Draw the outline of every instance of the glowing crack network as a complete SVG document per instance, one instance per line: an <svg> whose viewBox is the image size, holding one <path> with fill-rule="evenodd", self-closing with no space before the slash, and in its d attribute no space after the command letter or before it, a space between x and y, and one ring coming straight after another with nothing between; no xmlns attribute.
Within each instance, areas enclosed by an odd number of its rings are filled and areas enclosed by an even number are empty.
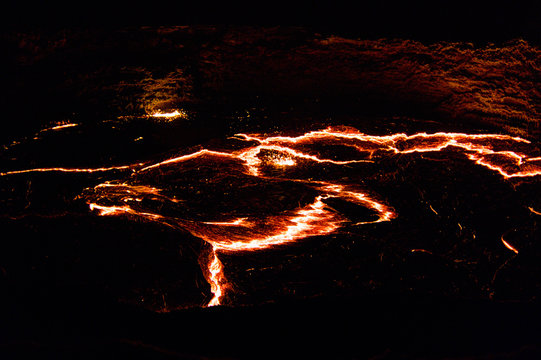
<svg viewBox="0 0 541 360"><path fill-rule="evenodd" d="M43 171L77 172L111 171L129 169L132 173L128 179L106 182L87 190L84 196L91 210L102 216L134 216L186 231L208 243L212 248L204 262L203 270L213 294L209 306L222 304L223 297L231 287L224 274L224 266L218 257L221 252L237 252L256 251L295 242L309 237L327 235L335 232L342 227L375 224L391 221L399 215L386 200L357 184L341 179L323 180L305 176L300 168L309 167L336 166L361 167L368 163L377 166L379 160L403 154L439 152L445 149L463 154L466 159L499 175L504 179L533 177L541 175L541 158L529 141L521 138L498 134L420 133L409 135L401 133L383 136L367 135L349 127L331 127L295 136L267 136L255 134L237 134L232 140L236 145L215 150L204 148L154 163L141 163L107 168L87 169L45 168L2 172L1 176ZM172 189L166 177L195 173L204 178L201 168L216 170L207 182L227 181L226 175L245 183L241 190L251 186L300 187L309 191L310 197L298 201L295 206L286 206L277 211L263 211L260 203L251 202L249 209L230 212L217 210L198 216L189 213L184 206L185 199ZM332 200L345 202L365 208L374 214L371 219L360 221L351 219L328 204ZM345 159L342 152L332 151L333 146L348 149ZM509 250L518 253L516 249L502 238L502 242ZM160 203L160 211L156 210L155 203ZM156 185L154 179L161 179ZM532 213L539 214L531 208Z"/></svg>

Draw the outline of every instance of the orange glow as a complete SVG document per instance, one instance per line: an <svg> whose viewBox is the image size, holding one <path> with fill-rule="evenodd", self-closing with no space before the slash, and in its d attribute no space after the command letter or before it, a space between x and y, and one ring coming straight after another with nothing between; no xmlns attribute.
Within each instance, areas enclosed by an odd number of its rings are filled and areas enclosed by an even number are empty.
<svg viewBox="0 0 541 360"><path fill-rule="evenodd" d="M94 203L89 203L90 210L99 210L99 215L102 216L118 215L125 214L129 214L134 215L153 220L161 219L163 218L161 215L144 212L140 212L135 210L128 206L106 206L98 205Z"/></svg>
<svg viewBox="0 0 541 360"><path fill-rule="evenodd" d="M520 177L528 177L541 175L541 164L532 164L538 161L540 157L530 157L526 154L507 150L497 150L495 145L504 146L511 146L515 144L530 144L530 141L521 138L498 134L478 134L446 133L442 132L433 134L419 133L412 135L408 135L401 133L384 136L374 136L363 134L352 128L334 128L330 127L324 130L314 131L295 137L277 136L271 137L265 137L256 135L238 134L237 136L247 141L259 142L261 146L252 148L250 152L246 151L243 157L249 166L257 166L260 162L253 157L262 149L272 149L315 161L333 163L338 165L370 161L366 159L339 161L328 159L320 159L312 155L303 154L294 150L292 146L303 144L309 144L315 141L334 140L342 140L346 146L350 146L361 152L369 152L369 159L377 152L392 152L396 154L407 154L419 152L436 152L450 147L464 151L469 159L482 166L499 173L505 178Z"/></svg>
<svg viewBox="0 0 541 360"><path fill-rule="evenodd" d="M274 144L272 145L266 145L264 141L261 145L252 147L242 151L235 153L236 157L244 161L251 175L258 176L259 174L259 168L262 164L262 160L257 156L263 151L271 151L284 155L276 157L270 161L270 164L277 166L291 166L296 164L294 159L312 161L319 163L326 163L338 165L345 165L354 163L373 162L370 160L353 160L339 161L328 159L322 159L314 155L307 154L286 146ZM236 136L245 136L246 139L253 140L243 134L239 134Z"/></svg>
<svg viewBox="0 0 541 360"><path fill-rule="evenodd" d="M247 218L239 218L232 221L226 222L203 222L203 224L211 225L228 226L236 226L243 225L245 222Z"/></svg>
<svg viewBox="0 0 541 360"><path fill-rule="evenodd" d="M219 252L239 252L256 251L289 244L311 237L333 234L341 227L375 225L395 219L398 215L385 200L354 184L344 183L341 179L326 181L298 178L293 170L307 166L347 166L353 169L366 163L378 164L378 160L404 154L439 152L445 149L463 154L465 159L500 175L505 179L541 176L541 158L528 155L533 150L528 140L501 134L423 133L408 135L401 133L383 136L366 135L354 129L344 127L330 128L314 131L297 136L266 136L254 134L238 134L234 137L244 145L229 151L204 149L174 157L153 164L141 163L124 166L90 169L46 168L3 172L0 176L41 171L88 172L132 169L132 177L123 183L109 182L97 185L93 189L98 196L86 199L91 209L101 216L136 216L189 232L212 246L211 256L205 260L203 271L210 285L213 297L208 306L220 305L227 289L231 289L225 278L223 266L219 258ZM197 220L172 217L146 211L144 198L165 203L182 203L182 199L169 196L161 189L129 180L152 171L162 172L164 167L169 171L179 171L202 159L209 160L213 165L228 164L246 176L267 181L288 181L301 184L314 192L313 198L306 200L293 209L279 209L274 213L261 216L244 214L240 217ZM376 217L370 221L353 221L329 206L325 201L338 199L372 210ZM345 147L352 151L347 158L340 158L341 154L317 147L322 144ZM501 241L510 251L519 252L501 237ZM278 173L269 171L273 166L283 169ZM413 249L412 252L429 252L422 249ZM437 215L437 211L429 204L429 209ZM528 208L533 214L541 214L532 208ZM169 117L166 113L155 117Z"/></svg>
<svg viewBox="0 0 541 360"><path fill-rule="evenodd" d="M518 250L516 249L507 242L504 239L502 235L501 240L505 247L514 252L517 254L518 254Z"/></svg>
<svg viewBox="0 0 541 360"><path fill-rule="evenodd" d="M152 165L141 168L139 171L145 171L159 167L165 165L182 162L196 158L200 156L208 154L212 155L228 157L233 157L232 154L213 151L205 149L200 150L200 151L190 154L169 159Z"/></svg>
<svg viewBox="0 0 541 360"><path fill-rule="evenodd" d="M114 166L110 167L92 168L64 168L60 167L48 168L38 168L32 169L1 172L0 176L3 176L19 174L37 172L55 172L78 173L85 173L104 172L117 170L121 170L134 169L134 167L142 165L143 164L135 164L137 165Z"/></svg>
<svg viewBox="0 0 541 360"><path fill-rule="evenodd" d="M177 199L172 197L163 195L160 189L151 186L141 185L132 185L124 183L111 183L107 182L98 185L93 188L97 189L102 188L107 188L110 190L107 190L109 195L114 195L119 197L121 201L125 202L132 201L136 201L140 202L146 197L153 199L157 199L177 203L181 201Z"/></svg>
<svg viewBox="0 0 541 360"><path fill-rule="evenodd" d="M172 119L181 117L186 119L187 115L184 111L175 110L171 112L163 112L157 111L150 115L150 117L159 118Z"/></svg>
<svg viewBox="0 0 541 360"><path fill-rule="evenodd" d="M414 253L419 252L428 254L432 255L434 254L430 251L423 249L411 249L411 252Z"/></svg>
<svg viewBox="0 0 541 360"><path fill-rule="evenodd" d="M215 248L212 248L211 259L208 265L208 271L209 273L208 280L211 286L211 291L214 295L210 302L209 302L207 306L214 306L219 305L224 292L225 282L225 277L223 273L223 266L218 257Z"/></svg>
<svg viewBox="0 0 541 360"><path fill-rule="evenodd" d="M495 143L501 147L516 144L531 144L528 140L507 135L493 134L436 133L432 134L420 133L408 136L402 133L384 136L376 136L366 135L350 128L335 129L330 127L323 130L310 132L296 137L278 136L270 137L242 134L236 134L237 138L247 141L257 142L261 145L249 147L245 149L230 153L203 149L193 153L169 159L140 169L142 171L173 163L178 163L205 155L215 155L238 159L244 162L250 175L259 176L259 169L263 162L259 156L262 151L271 151L278 154L269 164L281 166L292 166L296 164L295 159L340 165L374 162L373 157L376 153L410 154L420 152L437 152L451 147L465 152L468 159L493 171L500 173L504 178L521 177L529 177L541 175L541 164L533 164L539 159L531 157L524 153L507 150L496 150ZM352 147L361 153L369 153L368 158L348 160L337 160L321 158L316 155L306 153L293 148L297 145L309 145L315 141L343 141L345 146Z"/></svg>
<svg viewBox="0 0 541 360"><path fill-rule="evenodd" d="M274 157L271 161L273 165L278 166L292 166L296 165L296 163L292 158L282 157Z"/></svg>
<svg viewBox="0 0 541 360"><path fill-rule="evenodd" d="M532 207L528 207L528 208L530 211L531 212L534 214L539 215L541 215L541 212L537 211L533 208Z"/></svg>
<svg viewBox="0 0 541 360"><path fill-rule="evenodd" d="M54 130L66 129L64 128L75 127L79 125L80 124L73 123L69 123L67 124L63 124L59 125L49 128L41 130L42 132L51 130L55 131Z"/></svg>
<svg viewBox="0 0 541 360"><path fill-rule="evenodd" d="M251 225L245 226L247 231L221 235L221 229L210 228L197 226L192 229L193 233L210 243L217 250L234 252L237 251L243 251L260 250L274 246L286 244L310 236L315 236L329 234L338 228L342 219L330 211L324 209L325 204L321 200L321 195L311 204L298 210L292 216L284 215L279 215L265 221L272 226L263 226L263 224L258 224L261 232L254 230ZM240 218L234 221L225 225L220 225L210 224L216 226L230 226L235 222L239 223ZM241 221L238 226L243 226Z"/></svg>

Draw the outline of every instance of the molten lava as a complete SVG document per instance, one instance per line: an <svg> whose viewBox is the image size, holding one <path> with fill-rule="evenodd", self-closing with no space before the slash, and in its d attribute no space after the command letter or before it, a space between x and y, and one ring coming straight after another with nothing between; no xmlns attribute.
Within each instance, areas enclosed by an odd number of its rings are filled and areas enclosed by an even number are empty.
<svg viewBox="0 0 541 360"><path fill-rule="evenodd" d="M162 118L170 120L172 120L176 118L187 118L187 114L183 111L175 110L174 111L168 112L155 112L150 115L150 117L157 118Z"/></svg>
<svg viewBox="0 0 541 360"><path fill-rule="evenodd" d="M78 126L80 124L72 123L66 123L68 124L63 124L57 125L53 127L41 130L41 132L49 131L53 130L51 131L59 130L67 128L74 127Z"/></svg>
<svg viewBox="0 0 541 360"><path fill-rule="evenodd" d="M236 146L224 146L221 150L202 149L158 162L92 169L46 168L3 172L0 176L41 171L89 172L131 169L131 177L121 182L109 181L89 189L85 198L91 210L97 210L100 216L124 215L138 217L186 231L208 243L212 249L203 270L214 296L208 306L221 305L229 285L224 274L224 267L219 258L220 252L240 252L261 250L295 242L311 237L332 234L342 227L375 224L391 221L398 216L395 211L385 200L346 178L314 179L297 170L309 167L348 167L354 169L377 165L379 161L399 155L447 151L459 154L476 164L499 174L505 179L532 177L541 175L541 158L527 139L498 134L428 133L375 136L363 134L352 128L341 127L309 132L298 136L268 136L253 134L238 134L231 140ZM209 209L208 214L193 215L186 211L184 195L167 186L167 176L198 176L198 182L188 190L191 195L204 184L238 180L238 193L254 188L259 193L258 186L302 187L312 197L294 198L297 206L283 206L279 210L263 211L264 201L250 204L250 209L239 208L236 215ZM335 200L364 208L375 215L371 219L354 220L329 204ZM340 152L332 151L333 147L350 148L347 158ZM502 242L510 251L519 252L502 238ZM187 180L175 180L175 186L180 189ZM165 182L164 186L155 184L155 178ZM211 175L202 175L203 168ZM430 205L430 209L438 216L437 211ZM540 214L531 207L531 213ZM292 191L291 197L299 195Z"/></svg>
<svg viewBox="0 0 541 360"><path fill-rule="evenodd" d="M124 165L122 166L117 166L94 168L65 168L61 167L43 168L38 168L23 170L9 171L0 173L0 176L29 173L36 172L55 172L78 173L84 173L105 172L119 170L126 170L133 169L134 165ZM137 165L142 165L141 163Z"/></svg>
<svg viewBox="0 0 541 360"><path fill-rule="evenodd" d="M213 246L212 252L212 256L210 261L208 265L208 273L209 271L208 279L211 286L211 291L214 295L210 302L209 301L208 306L213 306L220 305L220 301L223 295L223 289L225 285L225 278L223 274L223 266L218 257L215 249Z"/></svg>
<svg viewBox="0 0 541 360"><path fill-rule="evenodd" d="M518 250L515 248L510 244L506 241L504 239L502 235L501 240L505 247L512 251L516 254L518 254Z"/></svg>

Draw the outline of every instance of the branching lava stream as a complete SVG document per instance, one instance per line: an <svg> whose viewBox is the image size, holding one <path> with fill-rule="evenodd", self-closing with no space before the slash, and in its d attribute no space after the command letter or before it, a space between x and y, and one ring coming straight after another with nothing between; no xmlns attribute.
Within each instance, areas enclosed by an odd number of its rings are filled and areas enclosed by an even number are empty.
<svg viewBox="0 0 541 360"><path fill-rule="evenodd" d="M399 216L384 195L380 195L345 177L325 176L329 169L348 168L361 171L365 166L377 167L379 162L401 155L446 151L458 154L483 168L500 175L504 179L533 177L541 175L541 158L527 139L498 134L424 133L409 135L401 133L384 136L370 136L348 127L330 127L323 130L309 132L298 136L268 136L253 134L237 134L220 149L202 149L154 163L146 163L95 169L43 168L1 172L1 176L47 171L80 172L131 170L131 175L121 180L111 180L86 190L82 195L92 210L103 216L127 216L141 218L188 232L209 244L211 249L202 263L203 271L213 294L208 306L223 304L224 298L231 287L224 274L224 266L220 259L220 253L256 251L291 243L311 237L331 234L342 228L388 222ZM372 215L362 219L353 219L331 204L336 201L363 208ZM518 254L517 249L502 238L502 242L510 250ZM194 206L208 210L203 213L192 212ZM531 213L539 213L530 207Z"/></svg>

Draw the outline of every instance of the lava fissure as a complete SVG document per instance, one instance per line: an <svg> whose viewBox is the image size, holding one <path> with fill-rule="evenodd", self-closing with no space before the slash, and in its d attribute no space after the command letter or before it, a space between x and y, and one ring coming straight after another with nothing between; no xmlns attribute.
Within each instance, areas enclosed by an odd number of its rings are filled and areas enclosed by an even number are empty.
<svg viewBox="0 0 541 360"><path fill-rule="evenodd" d="M503 243L506 248L512 251L516 254L520 253L519 252L519 251L505 240L503 234L501 237L502 244Z"/></svg>
<svg viewBox="0 0 541 360"><path fill-rule="evenodd" d="M95 168L68 168L60 167L42 168L38 168L22 170L17 170L4 172L0 172L0 176L4 176L37 172L54 172L77 173L85 173L106 172L118 170L125 170L134 169L138 166L142 165L140 162L139 164L131 165L116 166Z"/></svg>
<svg viewBox="0 0 541 360"><path fill-rule="evenodd" d="M225 288L227 285L223 271L223 266L217 255L217 249L213 246L210 258L207 266L208 270L208 281L211 287L211 292L213 293L213 297L210 301L207 306L215 306L221 304L221 299L224 294Z"/></svg>

